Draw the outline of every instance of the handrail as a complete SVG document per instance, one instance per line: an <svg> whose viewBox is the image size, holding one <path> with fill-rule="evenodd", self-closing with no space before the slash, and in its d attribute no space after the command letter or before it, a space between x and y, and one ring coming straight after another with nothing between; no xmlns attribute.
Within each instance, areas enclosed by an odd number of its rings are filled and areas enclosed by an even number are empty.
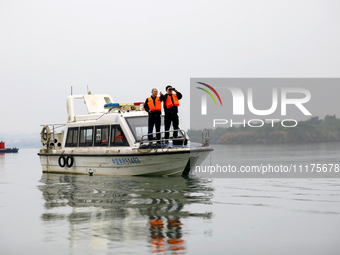
<svg viewBox="0 0 340 255"><path fill-rule="evenodd" d="M59 125L59 127L66 126L65 122L64 124L49 124L39 125L42 126L50 126Z"/></svg>
<svg viewBox="0 0 340 255"><path fill-rule="evenodd" d="M207 129L203 129L202 132L202 147L205 147L210 145L210 141L209 130Z"/></svg>
<svg viewBox="0 0 340 255"><path fill-rule="evenodd" d="M142 136L139 142L140 142L139 148L140 147L141 147L143 143L155 142L159 142L162 144L166 143L165 142L165 140L181 140L183 139L182 146L183 148L185 144L186 139L187 141L188 139L186 132L182 129L177 129L175 130L162 131L158 132L150 133L143 135ZM161 139L157 139L149 140L148 137L150 135L155 135L159 134L161 135L167 133L173 132L175 131L179 131L182 135L184 137L170 138L166 139L161 136ZM144 138L145 137L147 138Z"/></svg>
<svg viewBox="0 0 340 255"><path fill-rule="evenodd" d="M51 126L52 128L51 132L53 140L53 149L56 149L55 142L54 143L55 139L55 129L61 128L67 125L65 124L46 124L44 125L39 125L42 126ZM46 144L46 147L47 149L50 148L51 144Z"/></svg>

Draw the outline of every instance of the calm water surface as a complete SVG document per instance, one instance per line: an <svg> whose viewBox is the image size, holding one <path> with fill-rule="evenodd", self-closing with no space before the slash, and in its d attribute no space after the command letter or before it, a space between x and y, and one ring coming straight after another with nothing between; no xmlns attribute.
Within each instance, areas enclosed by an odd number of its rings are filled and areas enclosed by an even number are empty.
<svg viewBox="0 0 340 255"><path fill-rule="evenodd" d="M22 149L16 154L0 154L0 254L7 254L229 254L340 254L340 179L293 179L209 178L197 175L189 178L137 177L112 177L65 175L61 174L42 174L36 149ZM254 157L260 162L259 156L252 156L255 152L269 147L253 146L217 146L211 160L218 163L228 155L232 155L231 162L244 162ZM315 150L320 160L337 160L338 144L324 144ZM296 160L307 161L316 157L312 151L296 157L301 148L294 153L292 146L281 158L286 161L290 152ZM262 153L263 160L268 160L268 153L274 151L271 146L266 153ZM274 160L280 162L280 153Z"/></svg>

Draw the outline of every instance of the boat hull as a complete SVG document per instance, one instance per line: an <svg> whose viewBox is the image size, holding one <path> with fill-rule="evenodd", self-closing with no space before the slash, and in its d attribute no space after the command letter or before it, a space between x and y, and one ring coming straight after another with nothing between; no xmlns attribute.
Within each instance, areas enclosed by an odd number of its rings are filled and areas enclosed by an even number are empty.
<svg viewBox="0 0 340 255"><path fill-rule="evenodd" d="M11 148L9 149L0 149L0 153L15 153L19 151L19 149L17 148Z"/></svg>
<svg viewBox="0 0 340 255"><path fill-rule="evenodd" d="M202 149L198 150L192 150L158 153L144 153L138 154L134 153L128 154L112 154L108 155L102 154L69 154L47 153L39 153L39 155L43 173L62 173L94 175L121 176L143 175L148 176L168 176L187 175L208 156L212 149ZM66 161L64 167L62 167L65 159ZM72 166L67 165L72 161ZM72 160L66 158L72 156ZM62 156L64 159L60 159Z"/></svg>

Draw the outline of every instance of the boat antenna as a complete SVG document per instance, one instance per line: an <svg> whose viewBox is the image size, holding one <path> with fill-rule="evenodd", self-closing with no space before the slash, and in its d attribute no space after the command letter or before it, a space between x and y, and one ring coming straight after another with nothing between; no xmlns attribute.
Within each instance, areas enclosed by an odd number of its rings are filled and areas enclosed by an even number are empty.
<svg viewBox="0 0 340 255"><path fill-rule="evenodd" d="M89 88L87 84L87 91L88 95L91 95L91 91L89 91Z"/></svg>
<svg viewBox="0 0 340 255"><path fill-rule="evenodd" d="M72 94L72 85L71 87L71 96Z"/></svg>

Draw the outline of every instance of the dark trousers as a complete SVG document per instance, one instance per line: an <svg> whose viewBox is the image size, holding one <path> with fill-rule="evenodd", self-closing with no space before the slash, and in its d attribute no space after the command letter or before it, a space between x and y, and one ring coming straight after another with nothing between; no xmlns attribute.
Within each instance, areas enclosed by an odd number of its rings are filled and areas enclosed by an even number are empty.
<svg viewBox="0 0 340 255"><path fill-rule="evenodd" d="M169 131L172 122L173 128L175 130L176 130L180 127L178 127L179 123L179 119L177 113L170 112L165 114L165 131ZM176 138L177 138L178 134L178 131L174 131L173 133L173 137ZM169 137L169 132L165 132L165 139L168 139Z"/></svg>
<svg viewBox="0 0 340 255"><path fill-rule="evenodd" d="M149 132L148 138L149 140L153 140L154 139L153 135L150 135L150 133L153 133L154 126L155 126L156 132L160 132L161 121L161 117L160 113L149 113L148 124L148 134ZM158 133L156 135L158 141L161 138L160 133Z"/></svg>

